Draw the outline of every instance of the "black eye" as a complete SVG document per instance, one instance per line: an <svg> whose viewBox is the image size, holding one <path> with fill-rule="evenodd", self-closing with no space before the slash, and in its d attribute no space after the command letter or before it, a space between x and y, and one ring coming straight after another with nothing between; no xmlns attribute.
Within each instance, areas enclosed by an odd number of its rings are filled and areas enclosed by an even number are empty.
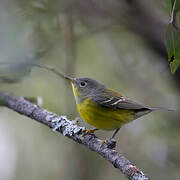
<svg viewBox="0 0 180 180"><path fill-rule="evenodd" d="M85 87L87 83L83 81L81 83L80 81L80 86L83 87Z"/></svg>

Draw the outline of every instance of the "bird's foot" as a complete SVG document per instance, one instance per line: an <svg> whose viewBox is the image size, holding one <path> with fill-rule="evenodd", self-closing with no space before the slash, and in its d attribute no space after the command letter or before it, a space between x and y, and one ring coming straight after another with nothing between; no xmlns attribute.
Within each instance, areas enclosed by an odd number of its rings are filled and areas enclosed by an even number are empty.
<svg viewBox="0 0 180 180"><path fill-rule="evenodd" d="M85 136L87 134L94 134L95 131L100 130L98 129L94 128L96 129L85 129L83 132L82 136Z"/></svg>
<svg viewBox="0 0 180 180"><path fill-rule="evenodd" d="M104 147L112 149L116 147L116 143L115 139L111 138L110 139L106 139L102 140L102 142L100 144L100 148Z"/></svg>

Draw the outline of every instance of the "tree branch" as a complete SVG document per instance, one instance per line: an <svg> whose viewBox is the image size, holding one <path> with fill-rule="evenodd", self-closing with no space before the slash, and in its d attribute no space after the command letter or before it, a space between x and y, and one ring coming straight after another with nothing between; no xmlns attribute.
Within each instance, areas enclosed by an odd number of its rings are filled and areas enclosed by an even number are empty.
<svg viewBox="0 0 180 180"><path fill-rule="evenodd" d="M28 101L21 97L16 97L12 95L4 93L5 92L0 91L0 103L1 107L2 105L7 107L19 113L43 124L51 128L52 128L61 133L65 136L75 141L76 142L85 146L93 151L94 151L113 164L114 167L120 169L121 172L130 180L149 180L149 178L145 176L143 172L139 170L127 159L124 156L113 149L115 146L115 141L111 140L106 143L101 147L100 146L102 140L98 138L93 134L87 134L83 136L82 135L82 131L86 128L78 126L64 116L59 116L55 114L44 109L42 109L38 106Z"/></svg>

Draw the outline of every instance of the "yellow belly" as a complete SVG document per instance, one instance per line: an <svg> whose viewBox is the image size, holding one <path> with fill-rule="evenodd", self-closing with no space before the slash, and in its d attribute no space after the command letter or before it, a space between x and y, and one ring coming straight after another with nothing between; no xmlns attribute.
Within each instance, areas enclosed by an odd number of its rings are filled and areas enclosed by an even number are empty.
<svg viewBox="0 0 180 180"><path fill-rule="evenodd" d="M98 104L89 99L87 99L82 102L78 104L77 105L77 109L82 119L88 123L89 124L99 129L113 130L114 129L119 128L123 125L133 120L134 120L134 112L131 110L115 109L111 109L97 105Z"/></svg>

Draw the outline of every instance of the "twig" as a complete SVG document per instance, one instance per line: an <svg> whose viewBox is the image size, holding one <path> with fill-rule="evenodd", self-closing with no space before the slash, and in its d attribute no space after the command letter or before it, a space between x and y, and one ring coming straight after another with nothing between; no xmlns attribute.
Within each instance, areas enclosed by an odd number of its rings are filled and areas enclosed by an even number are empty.
<svg viewBox="0 0 180 180"><path fill-rule="evenodd" d="M60 77L67 79L65 78L70 77L61 72L56 70L54 67L44 64L29 62L22 62L24 61L20 62L10 62L6 61L8 62L0 62L0 65L14 65L19 66L25 64L23 65L28 65L33 67L37 67L40 68L45 69L52 72Z"/></svg>
<svg viewBox="0 0 180 180"><path fill-rule="evenodd" d="M42 109L38 106L28 101L21 97L16 97L12 95L4 93L5 92L0 91L0 104L9 108L19 113L37 121L51 128L52 128L61 133L65 136L75 141L76 142L85 146L93 151L94 151L103 157L107 160L115 166L113 167L120 169L121 172L130 180L149 180L149 178L145 176L143 172L139 170L127 159L124 156L113 149L115 145L115 141L112 140L100 147L100 142L101 144L102 140L98 138L93 134L87 134L84 136L82 136L82 131L86 128L78 126L64 116L59 116L55 114L44 109Z"/></svg>

